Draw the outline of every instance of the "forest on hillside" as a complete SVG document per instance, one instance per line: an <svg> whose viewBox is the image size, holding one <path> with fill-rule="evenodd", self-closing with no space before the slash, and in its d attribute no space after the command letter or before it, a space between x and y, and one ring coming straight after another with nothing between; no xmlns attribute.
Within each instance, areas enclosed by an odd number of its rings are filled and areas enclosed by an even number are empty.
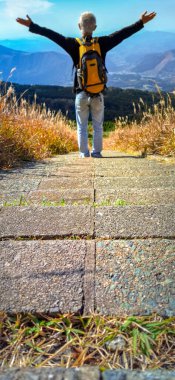
<svg viewBox="0 0 175 380"><path fill-rule="evenodd" d="M153 92L131 89L125 89L109 87L104 94L105 100L105 121L113 121L117 118L122 117L128 117L128 121L132 121L134 119L141 120L144 110L152 109L160 100L161 97L167 100L167 95L171 98L172 104L175 108L175 95L172 93L161 92L157 88L157 92ZM71 87L67 87L44 85L25 85L13 84L17 100L20 101L21 96L31 103L36 99L36 104L45 104L46 108L56 112L61 111L69 120L75 120L75 110L74 105L75 95L73 92ZM0 89L3 94L3 87L7 88L10 84L1 82Z"/></svg>

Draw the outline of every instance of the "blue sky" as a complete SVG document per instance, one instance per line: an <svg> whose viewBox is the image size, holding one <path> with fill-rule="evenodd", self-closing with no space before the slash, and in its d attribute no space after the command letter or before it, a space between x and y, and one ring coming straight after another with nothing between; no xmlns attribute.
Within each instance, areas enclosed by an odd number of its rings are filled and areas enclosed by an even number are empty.
<svg viewBox="0 0 175 380"><path fill-rule="evenodd" d="M175 24L174 20L175 10L175 0L116 0L115 2L103 0L88 0L86 6L86 2L81 0L0 0L0 12L1 16L0 31L0 40L6 39L34 38L33 34L28 32L28 29L18 24L15 20L18 17L25 17L27 13L28 13L34 22L52 29L62 34L69 36L74 36L79 35L79 30L77 26L79 15L85 11L91 11L97 16L97 34L105 34L120 29L137 21L142 13L147 10L148 12L157 11L157 17L152 21L144 26L147 31L164 31L175 32Z"/></svg>

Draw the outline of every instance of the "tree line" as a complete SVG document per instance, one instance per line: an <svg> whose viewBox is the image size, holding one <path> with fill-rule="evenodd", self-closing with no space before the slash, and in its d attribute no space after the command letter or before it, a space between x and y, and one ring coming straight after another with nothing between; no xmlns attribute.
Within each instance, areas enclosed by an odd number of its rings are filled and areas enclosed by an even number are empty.
<svg viewBox="0 0 175 380"><path fill-rule="evenodd" d="M159 103L162 96L166 102L167 94L171 99L173 107L175 107L175 97L173 93L160 92L160 90L153 92L134 89L125 89L110 87L104 92L105 104L105 122L114 121L115 119L127 117L129 122L135 119L139 121L142 117L145 109L153 109L154 105ZM35 100L37 104L45 104L46 108L57 112L61 111L64 116L71 120L75 120L75 107L74 103L75 97L71 87L67 87L46 85L25 85L13 84L13 85L17 99L20 99L21 96L31 103ZM3 88L10 86L10 82L5 84L2 81L0 85L1 95L3 92Z"/></svg>

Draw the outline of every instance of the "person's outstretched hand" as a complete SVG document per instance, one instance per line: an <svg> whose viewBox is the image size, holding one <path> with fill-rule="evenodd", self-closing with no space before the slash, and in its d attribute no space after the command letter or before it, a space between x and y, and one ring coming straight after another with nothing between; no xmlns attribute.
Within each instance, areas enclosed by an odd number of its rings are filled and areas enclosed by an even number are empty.
<svg viewBox="0 0 175 380"><path fill-rule="evenodd" d="M154 12L147 14L147 11L143 13L140 18L141 18L141 19L143 23L144 24L152 20L156 15L156 13Z"/></svg>
<svg viewBox="0 0 175 380"><path fill-rule="evenodd" d="M22 25L27 26L25 27L29 27L32 21L30 17L27 15L26 16L27 19L17 18L16 21Z"/></svg>

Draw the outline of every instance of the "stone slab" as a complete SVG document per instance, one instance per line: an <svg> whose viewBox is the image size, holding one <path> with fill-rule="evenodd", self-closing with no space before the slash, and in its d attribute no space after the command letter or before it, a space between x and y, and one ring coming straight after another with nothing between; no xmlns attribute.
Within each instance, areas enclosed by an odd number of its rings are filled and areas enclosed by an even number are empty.
<svg viewBox="0 0 175 380"><path fill-rule="evenodd" d="M150 168L137 167L133 168L131 165L128 167L113 168L109 169L110 168L100 169L97 168L95 171L95 176L98 177L140 177L145 176L143 177L150 176L148 177L154 176L156 176L155 177L164 175L167 176L175 176L175 168L173 169L161 167L157 168L158 167L154 168L150 167Z"/></svg>
<svg viewBox="0 0 175 380"><path fill-rule="evenodd" d="M95 170L98 169L107 168L105 169L112 168L117 169L121 167L129 167L133 168L137 167L148 168L165 168L174 169L175 165L175 160L174 162L170 162L154 160L147 158L142 158L138 156L126 156L124 154L122 158L122 156L118 157L103 157L103 159L98 160L94 160L94 164Z"/></svg>
<svg viewBox="0 0 175 380"><path fill-rule="evenodd" d="M114 178L110 177L100 178L102 177L95 178L94 185L96 189L107 188L116 188L114 189L121 188L128 188L128 189L137 187L138 189L143 188L165 188L163 187L170 188L175 188L175 176L156 176L158 177L152 176L152 177L147 176L143 177L144 176L140 177L120 177Z"/></svg>
<svg viewBox="0 0 175 380"><path fill-rule="evenodd" d="M0 212L0 238L21 237L45 237L45 238L66 236L73 235L83 236L85 235L92 236L94 227L93 214L94 210L89 206L53 206L49 207L45 206L33 206L29 207L16 206L12 207L1 207Z"/></svg>
<svg viewBox="0 0 175 380"><path fill-rule="evenodd" d="M76 167L78 166L64 166L60 168L55 167L51 167L48 171L48 175L51 176L56 176L61 177L59 176L68 177L90 177L94 175L94 171L92 167L86 166L87 167L78 165L80 166Z"/></svg>
<svg viewBox="0 0 175 380"><path fill-rule="evenodd" d="M14 178L8 179L1 181L0 188L1 192L9 191L16 192L21 191L19 192L34 190L38 189L38 187L40 183L42 177L37 177L39 178L33 177L28 177L24 176L18 177L15 176Z"/></svg>
<svg viewBox="0 0 175 380"><path fill-rule="evenodd" d="M112 238L132 238L165 237L170 237L175 238L175 206L171 205L166 206L164 205L156 206L123 206L114 207L110 206L106 207L97 207L95 210L95 237Z"/></svg>
<svg viewBox="0 0 175 380"><path fill-rule="evenodd" d="M41 203L43 199L45 199L49 201L53 201L58 202L62 200L64 200L66 204L70 204L75 203L79 204L87 202L91 202L91 204L94 200L94 191L91 187L90 189L84 188L81 188L77 189L70 189L63 189L55 191L50 190L50 191L45 190L31 191L29 194L28 198L30 202L35 203Z"/></svg>
<svg viewBox="0 0 175 380"><path fill-rule="evenodd" d="M88 253L86 241L57 240L53 241L17 241L8 240L0 242L0 265L1 269L0 274L1 289L0 296L0 300L1 310L12 313L23 312L44 312L42 313L53 312L65 313L72 312L78 312L82 311L84 300L84 286L85 264L85 258Z"/></svg>
<svg viewBox="0 0 175 380"><path fill-rule="evenodd" d="M63 380L100 380L100 371L98 367L88 366L81 367L72 368L66 369Z"/></svg>
<svg viewBox="0 0 175 380"><path fill-rule="evenodd" d="M92 203L94 200L94 190L92 189L86 189L79 188L81 189L72 189L70 192L70 189L64 189L55 191L53 190L39 190L27 192L6 192L0 193L0 205L5 205L5 201L9 204L14 205L14 201L18 205L22 196L22 201L26 201L29 205L36 204L43 205L43 202L49 201L50 202L60 202L64 200L66 205L75 203L79 204Z"/></svg>
<svg viewBox="0 0 175 380"><path fill-rule="evenodd" d="M120 155L118 154L107 155L106 151L102 153L103 157L102 159L95 160L95 166L105 165L108 163L113 165L121 162L125 162L130 161L134 163L134 162L136 163L140 162L146 163L151 161L146 158L144 158L139 155L136 156L132 155L128 155L124 153ZM153 161L156 163L158 162Z"/></svg>
<svg viewBox="0 0 175 380"><path fill-rule="evenodd" d="M175 290L174 286L175 270L175 239L135 239L133 240L115 240L97 241L96 246L96 272L95 281L96 303L96 310L104 315L148 315L154 312L164 316L175 316Z"/></svg>
<svg viewBox="0 0 175 380"><path fill-rule="evenodd" d="M163 188L147 189L149 188L143 189L139 189L135 188L131 189L122 188L122 189L115 190L117 189L97 189L95 192L95 202L100 204L101 202L108 201L112 203L113 202L117 201L119 199L126 201L126 203L138 205L140 204L144 205L163 204L167 205L168 204L175 204L175 189L171 190L172 189Z"/></svg>
<svg viewBox="0 0 175 380"><path fill-rule="evenodd" d="M0 180L14 180L14 182L17 178L19 180L23 178L23 177L28 178L29 178L33 177L38 178L42 176L47 176L47 170L46 168L42 169L38 168L33 169L29 169L19 168L21 169L17 169L6 171L4 169L3 174L1 171L0 176Z"/></svg>
<svg viewBox="0 0 175 380"><path fill-rule="evenodd" d="M63 368L51 368L47 367L35 368L30 367L24 368L13 368L5 370L0 373L0 380L100 380L100 372L98 367L86 366L88 367L67 368L69 369Z"/></svg>
<svg viewBox="0 0 175 380"><path fill-rule="evenodd" d="M30 367L22 368L12 368L0 371L0 380L58 380L175 380L175 371L169 371L164 369L139 371L140 370L126 370L122 369L112 370L107 370L101 373L98 367L85 366L87 367L67 368L49 368L51 367L37 368Z"/></svg>
<svg viewBox="0 0 175 380"><path fill-rule="evenodd" d="M163 369L153 370L147 370L143 371L135 370L122 370L118 369L120 370L107 370L102 373L102 377L101 380L175 380L175 371L168 371Z"/></svg>
<svg viewBox="0 0 175 380"><path fill-rule="evenodd" d="M62 176L59 178L54 178L43 179L40 184L38 188L38 189L43 190L53 189L54 190L58 190L61 188L71 189L74 188L74 189L81 188L93 188L93 179L88 178L77 177L79 178L73 177L62 177Z"/></svg>
<svg viewBox="0 0 175 380"><path fill-rule="evenodd" d="M82 167L82 166L89 167L93 166L93 159L90 157L81 159L77 153L76 155L72 156L67 155L67 157L65 156L64 158L61 154L61 156L56 156L49 159L45 160L46 163L53 165L53 164L63 166L70 166L74 165Z"/></svg>
<svg viewBox="0 0 175 380"><path fill-rule="evenodd" d="M25 368L12 368L1 371L0 372L0 380L64 380L65 368L46 368L48 367L40 368L27 367Z"/></svg>
<svg viewBox="0 0 175 380"><path fill-rule="evenodd" d="M15 174L24 172L26 169L26 173L30 172L31 171L32 173L32 170L36 171L45 170L46 166L50 165L50 163L47 164L44 160L42 161L20 161L20 163L16 164L14 167L6 169L0 169L0 178L2 174L3 175L9 175L14 173Z"/></svg>

